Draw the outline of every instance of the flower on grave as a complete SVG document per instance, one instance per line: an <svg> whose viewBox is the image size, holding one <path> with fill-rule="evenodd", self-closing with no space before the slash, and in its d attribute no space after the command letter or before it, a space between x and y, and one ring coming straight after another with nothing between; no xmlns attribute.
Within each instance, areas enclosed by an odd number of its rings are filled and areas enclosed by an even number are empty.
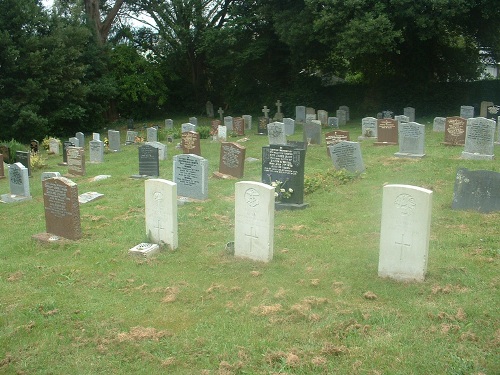
<svg viewBox="0 0 500 375"><path fill-rule="evenodd" d="M294 192L292 188L288 188L285 186L287 181L283 181L277 180L275 181L271 181L271 186L275 188L274 197L275 195L275 200L279 202L283 200L290 199L293 193Z"/></svg>

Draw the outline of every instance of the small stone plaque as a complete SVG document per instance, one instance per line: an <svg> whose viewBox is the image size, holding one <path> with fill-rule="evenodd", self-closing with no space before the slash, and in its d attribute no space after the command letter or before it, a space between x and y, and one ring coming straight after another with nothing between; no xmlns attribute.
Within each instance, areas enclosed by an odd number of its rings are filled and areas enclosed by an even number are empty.
<svg viewBox="0 0 500 375"><path fill-rule="evenodd" d="M148 258L156 254L160 251L160 248L158 244L146 243L140 243L129 250L129 254L133 256L138 256Z"/></svg>
<svg viewBox="0 0 500 375"><path fill-rule="evenodd" d="M84 204L95 200L100 198L104 196L105 195L97 192L87 192L80 195L79 194L78 200L80 204Z"/></svg>

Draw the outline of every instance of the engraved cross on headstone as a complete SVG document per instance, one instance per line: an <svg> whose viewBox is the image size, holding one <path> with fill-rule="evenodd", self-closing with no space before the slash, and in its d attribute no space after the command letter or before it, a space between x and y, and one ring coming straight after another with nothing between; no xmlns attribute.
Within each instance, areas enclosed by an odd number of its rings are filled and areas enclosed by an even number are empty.
<svg viewBox="0 0 500 375"><path fill-rule="evenodd" d="M401 242L395 242L396 245L400 245L400 261L402 261L403 257L403 253L405 246L407 249L411 247L411 244L405 243L404 238L404 234L402 234L401 237Z"/></svg>
<svg viewBox="0 0 500 375"><path fill-rule="evenodd" d="M224 111L223 112L222 107L219 107L219 108L218 112L220 116L220 120L223 121L223 117Z"/></svg>
<svg viewBox="0 0 500 375"><path fill-rule="evenodd" d="M250 234L245 234L245 236L249 238L250 244L250 253L252 250L253 240L256 239L258 239L258 237L257 235L254 227L251 227Z"/></svg>
<svg viewBox="0 0 500 375"><path fill-rule="evenodd" d="M264 106L264 108L262 110L263 114L264 112L264 117L267 118L269 118L269 114L268 116L270 110L266 107L268 106Z"/></svg>
<svg viewBox="0 0 500 375"><path fill-rule="evenodd" d="M161 225L161 221L162 220L158 219L157 224L158 225L154 226L154 229L157 229L158 233L157 234L157 238L159 242L161 238L161 230L166 229Z"/></svg>

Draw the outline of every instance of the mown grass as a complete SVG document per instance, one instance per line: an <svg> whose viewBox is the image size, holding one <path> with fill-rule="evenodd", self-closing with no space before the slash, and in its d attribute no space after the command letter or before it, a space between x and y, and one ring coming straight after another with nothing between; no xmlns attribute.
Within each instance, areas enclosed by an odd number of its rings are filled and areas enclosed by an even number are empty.
<svg viewBox="0 0 500 375"><path fill-rule="evenodd" d="M225 244L234 238L234 180L209 179L209 200L179 206L179 248L175 251L165 250L153 259L141 260L129 257L128 249L146 239L144 219L144 182L128 178L138 172L137 146L123 146L121 152L105 154L105 164L87 164L87 176L73 178L81 192L96 191L105 194L104 198L81 206L83 239L66 245L40 245L30 237L45 230L40 171L34 171L31 181L32 201L14 205L1 204L0 262L0 372L8 374L124 374L263 374L278 373L301 374L500 374L499 259L498 223L500 215L451 210L454 178L458 166L499 171L500 162L460 160L461 148L441 146L442 134L432 132L431 119L419 119L426 124L426 157L419 161L393 158L398 146L374 147L368 140L361 144L366 171L360 178L336 182L324 145L308 147L306 162L306 181L315 178L322 187L304 198L310 207L302 211L277 211L275 215L275 257L267 264L232 258L225 250ZM422 186L434 190L428 276L423 283L400 283L377 277L382 188L387 182ZM218 169L220 145L203 139L202 155L209 160L210 174ZM260 159L267 138L249 133L246 156ZM168 159L160 163L160 178L172 179L172 157L181 151L168 144ZM260 162L246 163L244 180L260 181ZM62 157L48 156L46 170L68 172L57 164ZM361 133L360 120L347 124L353 140ZM89 180L99 174L111 174L112 178L95 183ZM0 180L0 192L8 193L8 180ZM292 139L301 139L299 127Z"/></svg>

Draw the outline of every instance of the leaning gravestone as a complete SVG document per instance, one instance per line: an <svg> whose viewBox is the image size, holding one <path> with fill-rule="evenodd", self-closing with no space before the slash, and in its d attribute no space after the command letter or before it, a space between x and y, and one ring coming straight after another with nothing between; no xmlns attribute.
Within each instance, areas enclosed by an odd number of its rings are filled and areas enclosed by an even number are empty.
<svg viewBox="0 0 500 375"><path fill-rule="evenodd" d="M93 140L89 142L89 152L90 162L93 163L100 163L104 162L104 144L102 141L98 140Z"/></svg>
<svg viewBox="0 0 500 375"><path fill-rule="evenodd" d="M460 117L465 118L463 119L473 118L474 116L474 107L472 106L461 106L460 109Z"/></svg>
<svg viewBox="0 0 500 375"><path fill-rule="evenodd" d="M14 203L26 200L31 200L28 171L26 167L17 161L16 163L10 165L9 170L10 194L4 194L1 196L1 200L6 203Z"/></svg>
<svg viewBox="0 0 500 375"><path fill-rule="evenodd" d="M57 177L61 177L61 176L60 172L42 172L41 177L41 181L43 181L47 179Z"/></svg>
<svg viewBox="0 0 500 375"><path fill-rule="evenodd" d="M274 239L274 206L275 202L274 193L274 188L264 183L243 181L235 184L235 226L234 249L234 256L259 261L267 262L271 261L273 257Z"/></svg>
<svg viewBox="0 0 500 375"><path fill-rule="evenodd" d="M267 128L268 130L268 136L269 144L276 145L286 145L287 143L285 129L285 124L281 122L275 122L268 124Z"/></svg>
<svg viewBox="0 0 500 375"><path fill-rule="evenodd" d="M344 169L352 173L361 173L365 171L364 163L362 158L360 144L357 142L344 141L340 141L328 147L331 159L334 166L336 170Z"/></svg>
<svg viewBox="0 0 500 375"><path fill-rule="evenodd" d="M304 123L306 120L306 107L304 106L296 106L296 112L295 121L299 123Z"/></svg>
<svg viewBox="0 0 500 375"><path fill-rule="evenodd" d="M305 150L289 146L270 145L262 148L262 170L261 181L270 185L276 185L278 196L276 207L278 209L303 209L309 205L303 202L304 188ZM280 189L284 189L285 194L281 194Z"/></svg>
<svg viewBox="0 0 500 375"><path fill-rule="evenodd" d="M192 131L188 131L181 134L181 146L184 154L193 154L201 156L200 133Z"/></svg>
<svg viewBox="0 0 500 375"><path fill-rule="evenodd" d="M466 127L467 121L465 118L459 117L447 117L445 123L445 131L444 140L443 144L452 146L463 145L465 144Z"/></svg>
<svg viewBox="0 0 500 375"><path fill-rule="evenodd" d="M198 119L195 117L190 117L189 119L189 123L190 123L196 126L198 125Z"/></svg>
<svg viewBox="0 0 500 375"><path fill-rule="evenodd" d="M308 145L315 144L320 145L321 143L321 123L317 120L313 120L303 125L303 141L308 143Z"/></svg>
<svg viewBox="0 0 500 375"><path fill-rule="evenodd" d="M233 118L233 125L232 123L233 128L233 132L238 136L244 136L245 134L245 123L243 118L241 117L237 117Z"/></svg>
<svg viewBox="0 0 500 375"><path fill-rule="evenodd" d="M23 165L28 169L28 176L31 177L31 169L30 156L30 152L22 151L16 151L16 161L21 163Z"/></svg>
<svg viewBox="0 0 500 375"><path fill-rule="evenodd" d="M377 146L394 145L398 145L398 121L394 119L388 118L382 119L377 119L377 141L373 144Z"/></svg>
<svg viewBox="0 0 500 375"><path fill-rule="evenodd" d="M49 141L49 153L56 155L59 155L60 145L60 141L56 139L52 138Z"/></svg>
<svg viewBox="0 0 500 375"><path fill-rule="evenodd" d="M116 152L120 151L120 132L115 130L108 130L109 149L112 151Z"/></svg>
<svg viewBox="0 0 500 375"><path fill-rule="evenodd" d="M85 166L85 152L83 147L69 147L67 150L67 155L68 173L71 175L75 175L84 176L86 171Z"/></svg>
<svg viewBox="0 0 500 375"><path fill-rule="evenodd" d="M158 148L146 144L138 147L139 165L139 176L132 176L143 178L147 176L155 177L159 176L159 152Z"/></svg>
<svg viewBox="0 0 500 375"><path fill-rule="evenodd" d="M183 154L174 156L173 165L173 180L177 185L178 195L185 197L201 200L206 200L208 197L208 160L200 156L191 154Z"/></svg>
<svg viewBox="0 0 500 375"><path fill-rule="evenodd" d="M382 213L380 237L380 249L378 271L379 277L388 277L400 281L423 281L425 277L427 266L430 232L432 204L432 191L420 187L405 185L386 185L383 189Z"/></svg>
<svg viewBox="0 0 500 375"><path fill-rule="evenodd" d="M435 117L433 121L433 131L436 132L445 132L445 128L446 118L442 117Z"/></svg>
<svg viewBox="0 0 500 375"><path fill-rule="evenodd" d="M150 242L157 244L167 244L172 250L178 248L178 230L177 207L177 186L174 182L162 179L149 179L145 181L145 211L146 233Z"/></svg>
<svg viewBox="0 0 500 375"><path fill-rule="evenodd" d="M494 139L496 126L495 121L481 117L476 118L469 118L467 122L465 142L465 147L461 157L465 159L484 160L492 160L494 157Z"/></svg>
<svg viewBox="0 0 500 375"><path fill-rule="evenodd" d="M486 170L480 170L472 171L465 168L459 168L456 175L452 205L452 209L457 210L473 210L485 213L500 211L500 173Z"/></svg>
<svg viewBox="0 0 500 375"><path fill-rule="evenodd" d="M80 210L78 198L78 186L72 181L63 177L48 178L42 182L44 201L46 228L47 233L72 240L76 240L80 239L82 235L80 217Z"/></svg>
<svg viewBox="0 0 500 375"><path fill-rule="evenodd" d="M423 158L425 155L424 149L425 141L425 126L421 124L414 122L408 122L399 124L399 152L393 154L397 157L418 158Z"/></svg>
<svg viewBox="0 0 500 375"><path fill-rule="evenodd" d="M407 117L408 119L407 123L408 122L415 122L415 108L411 107L405 107L403 110L403 115Z"/></svg>
<svg viewBox="0 0 500 375"><path fill-rule="evenodd" d="M377 137L377 119L373 117L366 117L362 119L362 135L358 137L358 140L365 140L376 139Z"/></svg>
<svg viewBox="0 0 500 375"><path fill-rule="evenodd" d="M285 118L284 117L283 122L285 126L285 135L288 136L293 135L295 131L295 120L294 120L291 118Z"/></svg>
<svg viewBox="0 0 500 375"><path fill-rule="evenodd" d="M74 143L74 147L80 147L79 139L76 137L70 137L68 141L72 143L73 145Z"/></svg>
<svg viewBox="0 0 500 375"><path fill-rule="evenodd" d="M220 155L219 170L219 174L222 175L233 176L231 177L239 178L243 177L244 171L244 167L246 148L236 143L228 142L222 142L221 145Z"/></svg>

